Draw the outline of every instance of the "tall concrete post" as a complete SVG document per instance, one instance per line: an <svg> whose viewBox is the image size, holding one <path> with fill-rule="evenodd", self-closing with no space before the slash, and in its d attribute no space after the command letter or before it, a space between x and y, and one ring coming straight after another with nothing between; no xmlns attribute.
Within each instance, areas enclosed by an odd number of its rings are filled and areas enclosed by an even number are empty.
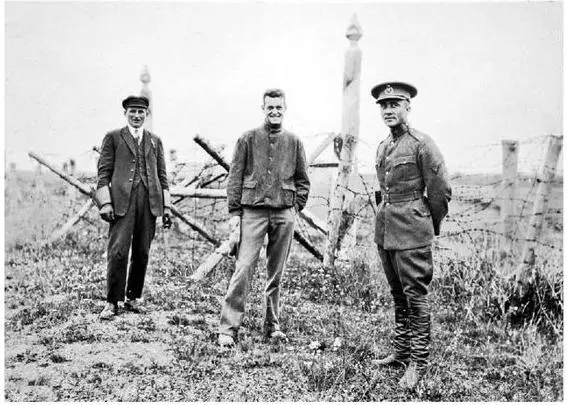
<svg viewBox="0 0 567 405"><path fill-rule="evenodd" d="M350 41L350 45L345 54L345 61L343 87L343 100L342 133L343 140L336 183L332 190L327 223L328 235L324 255L324 266L334 266L339 239L339 230L343 211L345 204L345 199L355 157L355 152L359 134L360 108L360 79L362 52L357 43L362 35L362 30L354 13L347 29L346 38Z"/></svg>
<svg viewBox="0 0 567 405"><path fill-rule="evenodd" d="M504 246L506 251L511 251L514 244L513 242L517 234L516 199L516 191L518 164L519 144L518 140L502 140L502 172L501 191L502 189L501 217L503 225L503 232Z"/></svg>

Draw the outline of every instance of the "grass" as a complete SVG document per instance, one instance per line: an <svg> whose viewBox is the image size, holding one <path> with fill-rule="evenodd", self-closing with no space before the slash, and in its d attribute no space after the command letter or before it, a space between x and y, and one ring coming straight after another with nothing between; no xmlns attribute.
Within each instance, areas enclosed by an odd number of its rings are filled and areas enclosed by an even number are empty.
<svg viewBox="0 0 567 405"><path fill-rule="evenodd" d="M293 247L284 279L281 323L289 337L289 342L273 344L262 342L264 260L256 271L237 349L220 349L216 344L216 332L222 299L233 268L233 259L225 259L203 283L193 283L187 278L211 249L205 242L188 242L188 236L174 231L166 239L160 229L151 250L150 279L143 295L148 314L121 313L113 322L100 322L96 317L104 305L106 229L93 212L89 222L83 222L62 241L43 247L33 242L40 239L22 239L6 245L5 276L5 398L9 401L561 401L563 397L563 312L562 263L556 252L546 250L538 264L542 275L528 295L516 298L504 272L510 258L501 258L491 247L497 244L481 235L471 235L473 249L461 250L457 240L450 250L437 249L435 275L430 294L433 318L431 365L425 377L412 392L398 389L397 383L402 371L377 369L371 361L389 351L393 322L391 294L370 242L362 241L354 260L338 262L337 270L324 269L297 245ZM57 194L49 200L60 205L66 196ZM59 219L41 217L55 226Z"/></svg>

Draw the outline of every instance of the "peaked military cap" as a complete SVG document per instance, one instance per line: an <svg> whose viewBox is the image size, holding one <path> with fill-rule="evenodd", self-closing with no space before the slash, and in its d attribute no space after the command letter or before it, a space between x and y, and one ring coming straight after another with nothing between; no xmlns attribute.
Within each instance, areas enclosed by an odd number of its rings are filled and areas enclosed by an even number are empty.
<svg viewBox="0 0 567 405"><path fill-rule="evenodd" d="M376 99L376 104L383 100L390 99L402 99L409 100L417 95L417 89L413 86L407 83L401 82L384 82L373 87L371 91L372 96Z"/></svg>
<svg viewBox="0 0 567 405"><path fill-rule="evenodd" d="M148 109L149 107L149 100L147 97L141 96L129 96L121 102L124 109L130 108L131 107L135 107Z"/></svg>

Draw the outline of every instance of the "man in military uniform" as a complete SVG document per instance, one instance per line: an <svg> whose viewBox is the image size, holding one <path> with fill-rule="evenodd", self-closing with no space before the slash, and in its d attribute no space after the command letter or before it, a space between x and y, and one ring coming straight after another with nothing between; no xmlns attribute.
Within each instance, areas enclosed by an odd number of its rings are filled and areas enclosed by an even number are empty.
<svg viewBox="0 0 567 405"><path fill-rule="evenodd" d="M307 165L303 144L299 137L283 128L282 123L286 109L285 94L281 89L269 89L264 92L262 108L265 120L261 126L244 133L237 141L228 177L227 196L231 227L239 237L239 246L235 271L230 281L221 314L218 341L219 345L229 347L234 345L243 317L250 283L266 234L268 238L266 254L267 258L267 281L265 291L265 303L264 336L269 339L286 339L286 335L281 331L279 320L280 283L292 241L296 214L303 209L307 201L310 185L307 173Z"/></svg>
<svg viewBox="0 0 567 405"><path fill-rule="evenodd" d="M164 229L171 227L170 210L170 200L162 141L154 134L142 128L148 114L149 100L145 97L130 96L123 100L122 104L127 122L125 127L107 133L103 140L98 165L98 180L95 198L102 219L110 223L107 259L107 303L100 315L101 319L109 320L115 316L118 308L117 303L124 301L124 308L129 311L140 312L140 307L137 299L141 297L148 260L151 243L155 234L156 217L162 216ZM129 272L127 278L127 265L130 245L132 249Z"/></svg>
<svg viewBox="0 0 567 405"><path fill-rule="evenodd" d="M434 235L439 235L441 222L448 211L448 204L451 198L451 190L443 157L433 140L429 136L410 127L407 118L411 108L410 101L417 93L417 89L409 84L400 82L379 83L370 92L380 106L383 120L390 129L390 135L378 145L376 159L376 167L380 190L377 194L378 209L375 227L375 241L394 300L395 312L394 349L391 354L374 362L380 366L403 366L407 367L399 383L402 387L413 388L426 368L429 354L430 334L430 312L427 294L433 274L432 252L431 247Z"/></svg>

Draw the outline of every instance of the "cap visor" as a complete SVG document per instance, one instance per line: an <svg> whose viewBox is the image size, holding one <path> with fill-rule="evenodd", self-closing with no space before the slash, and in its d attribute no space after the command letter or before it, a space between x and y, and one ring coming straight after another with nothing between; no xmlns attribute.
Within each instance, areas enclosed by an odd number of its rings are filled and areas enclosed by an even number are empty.
<svg viewBox="0 0 567 405"><path fill-rule="evenodd" d="M394 95L390 95L392 96L387 96L379 97L376 101L376 103L378 103L382 101L391 99L402 100L408 100L408 98L406 97Z"/></svg>

